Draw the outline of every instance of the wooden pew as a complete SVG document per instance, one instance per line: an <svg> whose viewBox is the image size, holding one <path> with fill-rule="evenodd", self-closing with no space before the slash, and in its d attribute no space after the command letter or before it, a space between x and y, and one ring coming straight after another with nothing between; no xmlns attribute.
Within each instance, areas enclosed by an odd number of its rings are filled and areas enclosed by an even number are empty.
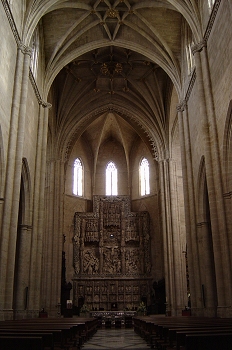
<svg viewBox="0 0 232 350"><path fill-rule="evenodd" d="M38 322L33 319L29 321L28 320L18 321L8 321L0 324L0 330L2 331L7 329L13 332L20 332L18 331L25 332L41 332L48 331L53 334L54 342L55 346L62 348L69 349L70 346L75 346L79 345L79 325L75 324L70 324L66 322L54 322L51 318L50 322Z"/></svg>
<svg viewBox="0 0 232 350"><path fill-rule="evenodd" d="M201 336L206 335L208 340L209 335L210 336L214 335L231 334L232 336L232 328L223 328L219 327L215 329L216 328L210 328L210 327L207 329L197 329L177 331L176 336L176 350L180 350L186 347L186 339L187 337L196 336ZM222 347L220 348L224 350L224 348Z"/></svg>
<svg viewBox="0 0 232 350"><path fill-rule="evenodd" d="M0 328L0 337L18 337L22 338L29 337L42 338L43 348L47 350L48 349L52 350L54 349L54 345L53 334L51 333L38 331L38 332L33 331L31 332L27 330L26 331L18 330L19 331L15 330L12 333L12 330L1 330ZM0 347L1 349L1 344Z"/></svg>
<svg viewBox="0 0 232 350"><path fill-rule="evenodd" d="M24 337L12 336L1 336L0 334L0 346L1 350L14 350L12 349L19 350L44 350L42 337L32 337L28 336Z"/></svg>
<svg viewBox="0 0 232 350"><path fill-rule="evenodd" d="M232 333L210 333L208 334L186 334L185 347L182 349L187 350L223 350L231 350L232 348Z"/></svg>
<svg viewBox="0 0 232 350"><path fill-rule="evenodd" d="M200 333L206 329L206 332L210 333L216 328L217 332L219 332L219 329L223 329L223 332L230 332L232 327L232 319L224 318L226 319L216 318L190 317L168 317L150 316L145 317L136 317L134 320L134 328L137 333L145 339L146 339L151 348L155 347L159 349L169 350L176 346L176 337L177 331L187 332L187 328L190 331L194 329ZM182 341L182 347L183 345L183 339Z"/></svg>
<svg viewBox="0 0 232 350"><path fill-rule="evenodd" d="M72 336L73 333L70 326L68 325L46 324L47 325L39 324L17 323L13 323L10 325L0 325L0 330L2 331L7 329L11 331L12 332L17 332L21 331L22 333L27 331L32 332L39 332L48 331L53 334L55 347L56 346L62 348L69 349L70 345L69 340Z"/></svg>
<svg viewBox="0 0 232 350"><path fill-rule="evenodd" d="M80 348L86 340L90 338L97 330L97 319L91 318L78 318L72 319L64 318L39 318L37 319L25 319L14 321L4 321L0 322L0 330L9 329L7 330L24 332L28 331L33 332L33 331L38 332L49 331L53 333L55 347L56 346L67 349L70 347Z"/></svg>

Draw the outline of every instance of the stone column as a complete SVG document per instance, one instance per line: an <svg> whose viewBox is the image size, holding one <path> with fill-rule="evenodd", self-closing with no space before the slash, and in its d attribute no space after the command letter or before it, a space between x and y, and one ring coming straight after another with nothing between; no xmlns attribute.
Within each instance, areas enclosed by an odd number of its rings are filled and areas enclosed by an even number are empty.
<svg viewBox="0 0 232 350"><path fill-rule="evenodd" d="M192 160L189 125L187 104L186 101L182 101L177 107L178 114L179 132L181 152L183 183L185 210L186 234L188 264L189 274L190 292L192 315L198 315L201 313L200 309L202 309L202 302L200 276L200 270L198 257L199 257L197 240L196 221L195 193L194 186L193 173Z"/></svg>
<svg viewBox="0 0 232 350"><path fill-rule="evenodd" d="M181 224L180 218L185 216L181 207L180 197L183 196L183 191L180 187L179 178L176 167L176 163L173 159L169 159L169 166L170 188L171 212L172 221L173 249L173 272L175 280L176 300L176 304L173 306L177 313L177 315L181 315L184 307L187 306L187 291L186 268L185 257L183 253L186 248L186 232L184 228L183 223Z"/></svg>
<svg viewBox="0 0 232 350"><path fill-rule="evenodd" d="M121 219L121 253L121 273L124 274L126 273L125 258L125 243L126 227L125 222L126 224L125 215L125 203L123 200L122 204Z"/></svg>
<svg viewBox="0 0 232 350"><path fill-rule="evenodd" d="M53 201L54 193L54 174L55 160L49 160L47 164L47 170L46 177L47 175L46 194L46 199L45 204L47 211L51 214L47 217L46 228L47 228L45 232L43 246L44 251L43 256L44 254L43 263L43 307L48 311L51 306L52 291L51 280L51 271L53 271L52 259L53 251L53 214L52 216L54 203Z"/></svg>
<svg viewBox="0 0 232 350"><path fill-rule="evenodd" d="M11 115L11 125L10 129L8 153L6 173L5 198L3 213L2 232L1 257L0 259L1 273L0 271L1 287L0 298L2 301L0 307L2 309L9 310L4 313L9 313L9 318L12 310L14 279L15 258L17 234L19 199L21 180L21 173L25 125L26 107L28 87L30 58L31 54L31 49L20 43L18 47L13 95Z"/></svg>
<svg viewBox="0 0 232 350"><path fill-rule="evenodd" d="M53 207L54 216L53 221L53 238L52 245L53 249L52 264L53 268L51 271L52 293L53 299L51 305L51 310L54 310L55 316L57 312L57 301L60 297L61 290L61 286L62 252L63 230L63 204L64 196L63 198L64 190L64 178L65 180L64 171L64 164L62 160L58 159L55 165L55 172L54 176L55 188Z"/></svg>
<svg viewBox="0 0 232 350"><path fill-rule="evenodd" d="M0 198L0 228L2 224L2 216L4 205L4 198Z"/></svg>
<svg viewBox="0 0 232 350"><path fill-rule="evenodd" d="M17 288L15 292L14 303L14 307L17 314L15 318L22 318L27 308L27 303L29 280L29 273L30 257L31 231L32 227L27 225L22 225L19 227L18 238L18 242L17 242L19 253L18 259L16 261L17 266L16 266L15 270L17 274L15 277L15 281Z"/></svg>
<svg viewBox="0 0 232 350"><path fill-rule="evenodd" d="M193 51L195 58L200 109L205 149L204 147L205 156L206 172L209 200L212 232L214 252L215 269L217 285L218 309L218 316L225 316L225 308L231 304L231 267L228 246L228 239L226 231L225 211L224 208L222 187L221 166L218 145L217 131L213 101L208 61L206 47L206 42L203 41L193 47Z"/></svg>
<svg viewBox="0 0 232 350"><path fill-rule="evenodd" d="M229 248L229 243L228 230L226 216L225 204L223 194L222 167L221 169L220 149L218 139L218 134L217 127L215 110L214 105L214 101L212 89L210 72L208 56L207 52L207 48L205 45L202 50L202 70L203 72L205 92L209 123L210 127L209 128L210 137L212 141L211 146L212 159L214 179L215 195L215 199L218 217L218 226L220 234L221 252L223 259L223 266L224 276L223 281L225 285L225 291L226 305L231 307L232 298L231 294L232 286L232 277L231 262L232 264ZM229 215L229 222L231 222L231 218Z"/></svg>
<svg viewBox="0 0 232 350"><path fill-rule="evenodd" d="M103 204L101 200L100 202L99 213L99 245L100 263L100 274L104 273L103 272L104 262L104 251L103 246L104 246L103 229Z"/></svg>
<svg viewBox="0 0 232 350"><path fill-rule="evenodd" d="M162 220L163 239L164 253L165 284L166 294L167 312L171 312L171 310L174 310L173 307L176 303L175 285L174 274L173 248L173 237L171 217L170 197L169 178L169 169L168 160L164 159L166 160L159 161L159 174L160 182L161 198Z"/></svg>
<svg viewBox="0 0 232 350"><path fill-rule="evenodd" d="M43 131L42 134L41 161L38 160L40 163L41 168L37 170L41 172L39 185L40 187L39 197L38 216L38 228L37 230L38 234L37 243L36 260L39 265L37 271L42 280L42 263L43 251L44 233L45 215L44 217L45 211L45 181L47 153L48 124L48 119L49 109L51 108L51 104L42 101L40 109L43 108L42 112L43 114L43 123L41 127ZM41 297L41 281L37 278L35 282L35 287L34 302L34 308L35 310L39 309L43 307Z"/></svg>
<svg viewBox="0 0 232 350"><path fill-rule="evenodd" d="M49 179L48 190L48 212L52 213L47 219L47 231L44 235L48 236L44 246L44 255L46 256L45 263L43 270L45 278L44 279L45 286L44 287L44 291L46 307L51 315L56 315L57 311L57 301L60 296L61 280L62 243L63 237L62 228L63 230L63 217L61 214L63 207L58 204L62 203L63 187L63 183L60 181L64 179L62 171L64 164L58 159L54 159L50 161L47 175ZM82 242L83 238L80 238L80 244Z"/></svg>
<svg viewBox="0 0 232 350"><path fill-rule="evenodd" d="M44 214L44 197L45 175L46 154L47 140L48 116L48 109L51 105L41 101L38 120L37 139L36 156L35 173L33 191L34 189L33 212L33 226L31 248L30 282L29 287L29 295L28 312L31 317L37 316L40 308L45 306L41 304L40 296L41 290L42 256L42 252L43 248L42 244L43 240Z"/></svg>

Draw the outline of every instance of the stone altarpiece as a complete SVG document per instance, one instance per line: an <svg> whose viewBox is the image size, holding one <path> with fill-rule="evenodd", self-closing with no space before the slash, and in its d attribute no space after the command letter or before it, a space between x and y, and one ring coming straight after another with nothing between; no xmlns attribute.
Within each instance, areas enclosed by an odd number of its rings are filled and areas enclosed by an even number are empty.
<svg viewBox="0 0 232 350"><path fill-rule="evenodd" d="M146 300L149 304L151 285L151 264L150 249L149 216L148 212L130 212L130 196L94 196L93 201L93 212L75 213L74 222L74 235L73 239L74 249L74 267L75 273L73 281L74 293L74 303L77 307L79 298L85 301L91 310L98 309L111 310L113 304L119 310L123 310L126 308L134 308L138 306L141 300Z"/></svg>

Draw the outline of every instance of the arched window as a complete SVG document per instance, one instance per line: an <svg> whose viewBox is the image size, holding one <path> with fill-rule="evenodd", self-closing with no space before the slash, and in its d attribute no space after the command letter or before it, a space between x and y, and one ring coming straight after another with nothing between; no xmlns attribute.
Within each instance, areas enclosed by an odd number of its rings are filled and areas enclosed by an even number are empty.
<svg viewBox="0 0 232 350"><path fill-rule="evenodd" d="M195 62L194 57L192 51L193 39L193 35L188 25L186 23L183 25L183 29L184 41L185 51L187 67L188 75L191 75L195 66Z"/></svg>
<svg viewBox="0 0 232 350"><path fill-rule="evenodd" d="M31 62L30 66L32 74L33 74L35 80L37 77L38 64L39 52L39 30L37 26L33 35L31 45L32 49Z"/></svg>
<svg viewBox="0 0 232 350"><path fill-rule="evenodd" d="M191 48L193 43L191 42L186 45L186 55L188 71L189 76L192 72L195 65L194 57L192 53L192 49Z"/></svg>
<svg viewBox="0 0 232 350"><path fill-rule="evenodd" d="M212 9L214 4L215 0L208 0L208 5L210 13Z"/></svg>
<svg viewBox="0 0 232 350"><path fill-rule="evenodd" d="M74 162L73 182L73 194L80 196L84 195L83 194L83 168L81 160L78 157Z"/></svg>
<svg viewBox="0 0 232 350"><path fill-rule="evenodd" d="M141 161L140 166L140 192L141 196L147 195L150 194L150 188L149 171L149 163L147 159L145 158L144 157Z"/></svg>
<svg viewBox="0 0 232 350"><path fill-rule="evenodd" d="M118 182L117 177L117 169L114 163L112 161L108 163L106 169L106 195L116 195L118 194L117 183Z"/></svg>

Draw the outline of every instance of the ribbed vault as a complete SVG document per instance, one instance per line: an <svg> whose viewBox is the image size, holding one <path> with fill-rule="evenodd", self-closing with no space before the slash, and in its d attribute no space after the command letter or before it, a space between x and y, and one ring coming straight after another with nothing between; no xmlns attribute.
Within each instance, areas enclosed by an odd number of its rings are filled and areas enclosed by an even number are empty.
<svg viewBox="0 0 232 350"><path fill-rule="evenodd" d="M119 140L125 150L128 146L122 133L124 120L129 124L132 131L146 143L156 159L168 154L169 105L172 91L174 87L180 100L182 96L181 60L183 43L181 34L184 26L189 28L190 38L193 42L198 42L202 36L199 31L201 27L197 1L157 0L152 1L130 0L91 0L83 1L51 0L28 1L23 37L25 42L30 42L33 33L39 22L43 29L44 37L45 79L43 95L45 100L51 88L54 97L56 109L55 120L52 121L56 152L63 155L63 159L67 159L71 146L89 128L89 122L106 119L105 123L98 123L98 133L103 136L110 113L114 121L111 125L111 134L116 135L120 134ZM99 142L103 139L99 135Z"/></svg>

